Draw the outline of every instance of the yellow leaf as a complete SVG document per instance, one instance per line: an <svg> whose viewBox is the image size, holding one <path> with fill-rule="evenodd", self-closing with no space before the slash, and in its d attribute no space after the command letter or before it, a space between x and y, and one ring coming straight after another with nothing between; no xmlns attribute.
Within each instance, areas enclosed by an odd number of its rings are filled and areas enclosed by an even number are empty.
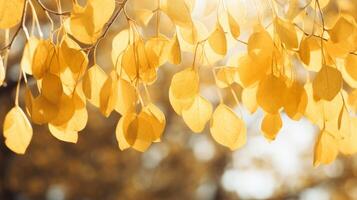
<svg viewBox="0 0 357 200"><path fill-rule="evenodd" d="M121 31L113 38L112 45L112 49L111 56L114 67L117 69L118 74L120 74L121 68L121 57L126 49L128 48L130 38L129 31L128 29L125 29Z"/></svg>
<svg viewBox="0 0 357 200"><path fill-rule="evenodd" d="M265 77L267 73L271 67L270 62L266 60L259 61L248 55L244 55L246 56L242 56L239 60L238 67L238 71L240 82L241 80L242 87L249 87L256 83Z"/></svg>
<svg viewBox="0 0 357 200"><path fill-rule="evenodd" d="M244 123L230 108L223 104L220 104L213 113L210 125L210 131L212 136L216 142L231 149L231 150L235 150L243 146L246 142L246 127Z"/></svg>
<svg viewBox="0 0 357 200"><path fill-rule="evenodd" d="M208 43L217 54L224 55L227 53L227 42L224 30L223 29L219 23L217 23L215 30L212 32L208 39Z"/></svg>
<svg viewBox="0 0 357 200"><path fill-rule="evenodd" d="M49 122L54 119L55 119L58 114L59 110L57 105L52 103L43 96L41 95L37 97L32 101L32 106L31 111L32 109L31 118L33 123L40 124L44 124Z"/></svg>
<svg viewBox="0 0 357 200"><path fill-rule="evenodd" d="M349 54L345 59L345 64L341 71L343 78L351 87L356 88L357 88L357 55L355 55Z"/></svg>
<svg viewBox="0 0 357 200"><path fill-rule="evenodd" d="M88 113L86 107L86 100L85 96L81 90L80 84L76 89L76 90L72 98L72 100L74 103L75 107L75 111L71 118L67 123L68 124L64 125L65 129L71 131L80 131L84 129L87 123L88 119Z"/></svg>
<svg viewBox="0 0 357 200"><path fill-rule="evenodd" d="M121 61L121 67L122 69L129 78L130 81L132 82L138 78L137 76L138 74L138 69L139 67L136 61L136 57L134 45L133 46L132 44L128 46L123 53ZM121 75L121 72L119 72L119 75Z"/></svg>
<svg viewBox="0 0 357 200"><path fill-rule="evenodd" d="M357 89L355 89L348 94L348 98L347 102L349 107L355 112L357 112Z"/></svg>
<svg viewBox="0 0 357 200"><path fill-rule="evenodd" d="M127 148L127 145L129 145L133 148L139 151L144 152L150 146L153 141L155 137L152 126L150 122L145 115L141 114L137 115L136 113L129 113L123 116L119 121L116 132L117 136L117 140L121 139L124 141L119 141L119 145L123 145L119 148L123 149Z"/></svg>
<svg viewBox="0 0 357 200"><path fill-rule="evenodd" d="M71 119L75 112L75 105L73 100L71 97L64 94L61 95L60 100L58 103L58 113L56 117L52 120L49 122L54 126L58 126L63 125L69 121Z"/></svg>
<svg viewBox="0 0 357 200"><path fill-rule="evenodd" d="M299 56L301 60L303 63L303 65L307 70L317 72L321 70L322 64L321 59L322 61L321 42L320 38L314 37L302 37L302 40L300 44L299 51Z"/></svg>
<svg viewBox="0 0 357 200"><path fill-rule="evenodd" d="M176 65L180 64L181 60L181 51L179 41L176 33L175 35L171 41L170 44L171 45L168 57L169 62Z"/></svg>
<svg viewBox="0 0 357 200"><path fill-rule="evenodd" d="M282 127L282 121L281 117L279 113L275 114L272 114L266 113L262 121L261 128L261 130L264 134L265 138L271 141L275 139L278 133Z"/></svg>
<svg viewBox="0 0 357 200"><path fill-rule="evenodd" d="M93 104L94 106L99 107L100 107L100 92L107 78L107 74L97 65L95 65L88 69L87 73L84 75L83 80L83 91L89 102Z"/></svg>
<svg viewBox="0 0 357 200"><path fill-rule="evenodd" d="M343 82L341 72L335 68L328 66L323 66L322 68L317 74L314 80L313 81L313 90L314 98L318 100L323 99L329 101L331 101L340 91L342 87Z"/></svg>
<svg viewBox="0 0 357 200"><path fill-rule="evenodd" d="M51 133L54 137L62 141L67 142L73 143L77 143L78 139L78 132L71 130L66 129L61 127L61 126L58 127L51 124L48 125L48 126Z"/></svg>
<svg viewBox="0 0 357 200"><path fill-rule="evenodd" d="M170 48L170 41L166 38L164 36L160 36L158 37L154 37L149 39L145 44L145 49L147 57L150 63L150 66L153 67L158 67L164 64L168 59Z"/></svg>
<svg viewBox="0 0 357 200"><path fill-rule="evenodd" d="M153 141L159 140L161 136L164 131L166 125L166 121L164 113L156 106L154 104L150 103L142 109L141 115L149 121L152 127L154 136Z"/></svg>
<svg viewBox="0 0 357 200"><path fill-rule="evenodd" d="M135 45L136 49L136 53L137 59L136 66L138 67L140 80L145 83L147 84L151 84L156 80L157 76L156 70L156 66L151 65L150 58L146 49L145 50L145 45L143 41L142 40L138 40Z"/></svg>
<svg viewBox="0 0 357 200"><path fill-rule="evenodd" d="M332 28L336 23L340 17L341 15L341 11L337 1L331 0L322 0L326 2L325 6L322 10L322 11L324 14L324 24L326 29L328 30Z"/></svg>
<svg viewBox="0 0 357 200"><path fill-rule="evenodd" d="M153 17L154 13L152 10L144 9L133 8L136 10L133 13L133 17L135 21L139 23L139 24L143 26L147 26L152 17Z"/></svg>
<svg viewBox="0 0 357 200"><path fill-rule="evenodd" d="M79 4L74 4L70 19L69 26L67 31L71 34L78 40L83 43L88 44L93 44L99 37L101 35L102 29L112 15L115 9L115 0L88 0L86 6L82 8Z"/></svg>
<svg viewBox="0 0 357 200"><path fill-rule="evenodd" d="M228 66L224 67L218 67L220 68L216 74L216 85L221 88L224 88L228 87L234 83L236 79L236 76L240 76L238 74L238 68L234 67L231 67Z"/></svg>
<svg viewBox="0 0 357 200"><path fill-rule="evenodd" d="M299 55L301 60L305 65L309 65L310 63L310 50L308 38L307 39L304 35L300 43L299 51Z"/></svg>
<svg viewBox="0 0 357 200"><path fill-rule="evenodd" d="M126 150L124 149L130 148L130 144L126 141L125 135L124 135L128 126L129 126L128 123L132 122L126 118L128 118L128 115L125 115L121 117L116 127L116 137L118 144L120 150Z"/></svg>
<svg viewBox="0 0 357 200"><path fill-rule="evenodd" d="M24 6L26 1L24 0L2 0L0 3L0 29L7 29L12 27L18 24L21 20Z"/></svg>
<svg viewBox="0 0 357 200"><path fill-rule="evenodd" d="M50 70L51 64L56 61L55 50L55 46L48 40L40 40L37 46L33 56L32 63L32 72L33 76L37 79L41 79L46 72Z"/></svg>
<svg viewBox="0 0 357 200"><path fill-rule="evenodd" d="M117 100L114 109L122 115L124 115L129 112L134 112L137 100L137 95L135 87L133 86L127 81L121 78L119 78L117 82Z"/></svg>
<svg viewBox="0 0 357 200"><path fill-rule="evenodd" d="M260 28L249 37L248 44L248 53L250 57L254 60L258 59L260 60L264 60L264 62L266 62L265 60L270 60L272 56L274 45L273 41L271 37L267 31L260 27Z"/></svg>
<svg viewBox="0 0 357 200"><path fill-rule="evenodd" d="M42 79L41 86L41 94L48 100L52 103L54 104L58 103L61 99L62 93L63 95L63 90L61 81L59 77L50 73L46 73L43 77Z"/></svg>
<svg viewBox="0 0 357 200"><path fill-rule="evenodd" d="M258 87L257 94L257 103L268 113L272 114L276 114L279 110L284 104L284 97L286 90L286 85L282 77L277 77L273 75L268 75L261 81Z"/></svg>
<svg viewBox="0 0 357 200"><path fill-rule="evenodd" d="M174 110L178 115L182 115L182 111L185 109L189 108L192 104L194 99L193 98L181 99L175 97L172 92L171 87L169 90L169 100L171 105Z"/></svg>
<svg viewBox="0 0 357 200"><path fill-rule="evenodd" d="M63 67L69 68L74 74L78 80L77 76L78 77L81 77L84 73L87 67L89 61L87 56L85 52L81 50L81 48L78 43L77 43L68 36L65 36L62 43L61 44L60 49L60 53L62 57L64 62L61 67L61 71L64 71Z"/></svg>
<svg viewBox="0 0 357 200"><path fill-rule="evenodd" d="M172 92L172 94L175 98L180 99L192 99L192 102L199 90L199 78L198 73L191 68L188 68L184 70L175 74L172 78L170 89Z"/></svg>
<svg viewBox="0 0 357 200"><path fill-rule="evenodd" d="M197 133L202 132L206 124L210 119L212 114L212 106L210 102L201 96L197 95L194 100L192 104L189 108L182 110L182 116L184 121L193 132Z"/></svg>
<svg viewBox="0 0 357 200"><path fill-rule="evenodd" d="M306 83L304 87L306 91L308 99L308 101L307 106L305 112L305 116L314 124L321 128L323 127L324 120L322 115L324 111L323 110L323 103L322 101L318 101L318 103L313 97L313 92L312 83Z"/></svg>
<svg viewBox="0 0 357 200"><path fill-rule="evenodd" d="M336 158L338 154L338 148L337 143L334 137L330 133L326 131L322 131L319 135L316 142L314 152L314 161L313 163L315 167L319 166L321 164L328 164L334 161Z"/></svg>
<svg viewBox="0 0 357 200"><path fill-rule="evenodd" d="M285 95L284 104L284 110L289 117L294 120L299 120L304 115L307 105L308 99L307 94L303 86L296 82L294 82L291 86L287 87Z"/></svg>
<svg viewBox="0 0 357 200"><path fill-rule="evenodd" d="M240 29L239 25L231 14L228 11L228 21L231 33L234 38L238 38L240 35Z"/></svg>
<svg viewBox="0 0 357 200"><path fill-rule="evenodd" d="M24 154L32 138L33 131L30 123L25 114L20 107L16 106L13 108L6 114L4 122L4 128L3 130L5 141L6 146L14 152L20 154Z"/></svg>
<svg viewBox="0 0 357 200"><path fill-rule="evenodd" d="M117 82L118 82L116 71L112 71L103 85L100 91L100 110L104 116L108 117L114 109L117 103L118 91L118 86Z"/></svg>
<svg viewBox="0 0 357 200"><path fill-rule="evenodd" d="M296 30L294 25L290 22L284 21L278 17L276 17L274 21L274 23L275 29L281 40L287 49L297 49L298 47L298 40Z"/></svg>
<svg viewBox="0 0 357 200"><path fill-rule="evenodd" d="M251 114L255 113L258 107L258 106L257 102L256 97L258 86L259 85L255 85L255 86L247 88L244 88L242 92L242 103L246 109L247 108L250 112Z"/></svg>
<svg viewBox="0 0 357 200"><path fill-rule="evenodd" d="M64 93L71 95L73 91L78 84L78 81L81 80L87 69L88 62L88 58L86 54L82 51L80 46L77 43L67 36L65 36L61 44L59 49L60 69L60 77L62 82Z"/></svg>
<svg viewBox="0 0 357 200"><path fill-rule="evenodd" d="M24 72L31 75L32 73L32 66L34 54L37 48L39 41L36 37L32 36L28 39L28 40L25 46L22 57L21 63L21 67Z"/></svg>
<svg viewBox="0 0 357 200"><path fill-rule="evenodd" d="M188 27L177 28L179 29L180 36L181 36L183 40L180 41L184 41L192 45L196 43L198 38L198 32L195 25L192 22L192 26Z"/></svg>
<svg viewBox="0 0 357 200"><path fill-rule="evenodd" d="M357 144L356 146L357 138L357 118L355 117L351 117L351 118L348 116L346 118L346 115L348 115L345 111L342 120L342 128L340 129L344 129L345 133L343 133L343 135L342 139L338 141L339 151L344 154L347 155L351 155L356 153L357 151Z"/></svg>
<svg viewBox="0 0 357 200"><path fill-rule="evenodd" d="M190 10L188 6L185 1L186 0L164 0L161 5L162 9L170 18L176 25L183 27L188 27L192 25L192 22Z"/></svg>
<svg viewBox="0 0 357 200"><path fill-rule="evenodd" d="M349 37L353 36L353 31L354 33L355 28L354 24L348 20L344 17L340 17L339 19L332 29L330 30L329 31L330 38L332 42L337 43L347 40Z"/></svg>

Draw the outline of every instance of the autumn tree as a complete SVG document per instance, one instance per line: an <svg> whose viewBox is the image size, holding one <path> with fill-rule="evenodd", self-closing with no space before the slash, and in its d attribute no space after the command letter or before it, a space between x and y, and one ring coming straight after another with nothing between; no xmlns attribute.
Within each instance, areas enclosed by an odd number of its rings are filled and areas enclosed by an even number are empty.
<svg viewBox="0 0 357 200"><path fill-rule="evenodd" d="M276 0L266 1L265 5L255 5L255 19L244 24L244 5L233 1L219 1L211 8L205 10L205 16L214 16L209 19L195 17L193 11L197 2L193 0L93 0L68 2L57 0L54 9L39 0L0 0L0 26L4 43L1 48L0 65L0 83L6 87L6 75L10 67L7 62L15 40L23 33L26 39L18 72L18 78L14 106L5 117L3 132L6 146L16 153L24 154L31 141L33 133L31 123L47 126L53 136L65 142L77 143L78 133L86 127L88 115L87 103L97 107L104 116L108 117L114 112L121 114L115 132L118 145L121 150L131 148L144 153L153 142L160 142L166 123L165 115L151 97L150 87L154 85L163 65L168 65L174 69L178 64L183 68L172 76L169 90L165 92L173 109L193 132L200 133L208 124L211 135L216 142L232 150L237 150L246 143L247 129L239 110L245 108L251 113L261 108L264 112L261 127L262 135L268 140L275 140L283 124L281 117L282 111L294 121L306 118L321 130L316 141L314 155L314 165L331 163L339 153L350 155L357 151L357 120L355 116L357 91L357 43L356 4L352 1L343 3L336 0L312 0L292 1ZM97 54L110 29L121 20L124 24L113 39L111 53L112 65L110 70L104 70L97 60ZM210 91L210 96L216 96L219 102L212 102L203 94L202 88L208 85L216 90ZM45 15L51 26L46 27L41 24L38 16L40 12ZM19 97L25 100L25 108L19 107ZM19 92L22 87L25 91L22 97ZM261 9L262 6L269 7L268 11ZM237 107L229 103L232 98ZM238 53L237 47L245 50Z"/></svg>

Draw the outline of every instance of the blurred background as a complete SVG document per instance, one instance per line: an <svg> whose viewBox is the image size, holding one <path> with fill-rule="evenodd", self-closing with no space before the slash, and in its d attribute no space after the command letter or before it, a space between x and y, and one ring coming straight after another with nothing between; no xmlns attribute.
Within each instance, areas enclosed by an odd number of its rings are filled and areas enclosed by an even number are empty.
<svg viewBox="0 0 357 200"><path fill-rule="evenodd" d="M241 149L233 152L215 143L207 128L201 134L194 134L189 130L180 117L175 114L168 101L168 89L172 74L186 67L192 60L192 54L184 54L182 66L166 65L160 68L157 81L149 89L155 102L166 114L167 126L161 143L154 143L144 154L132 150L120 151L115 136L115 128L120 116L114 113L108 118L103 117L97 109L88 104L89 119L86 129L81 132L77 144L68 144L55 139L49 132L46 126L34 126L34 135L26 154L22 156L16 155L6 148L2 132L0 138L0 199L9 200L90 200L103 199L107 200L126 199L199 199L205 200L222 199L296 199L311 200L340 199L357 199L357 156L349 157L341 156L330 165L314 168L312 164L313 158L313 147L318 130L306 120L296 122L289 119L286 115L282 115L284 125L276 140L268 142L260 132L260 124L263 113L259 110L251 116L244 108L234 105L233 100L227 97L227 103L241 113L248 128L248 143ZM20 33L10 52L7 76L7 87L0 87L0 124L1 128L6 113L14 106L16 79L25 39ZM246 40L253 21L257 20L256 15L257 4L263 17L270 15L265 9L267 0L241 0L239 10L233 14L239 21L242 31L242 40ZM119 18L98 50L97 61L108 72L112 67L110 54L112 38L125 26L125 22ZM193 11L193 18L211 22L216 16L209 11L215 10L218 1L195 0ZM212 87L213 80L210 76L202 76L203 87L201 93L215 105L219 102L216 93ZM50 28L48 20L36 2L33 1L42 25L42 31L47 35ZM53 10L57 9L54 0L42 0L44 4ZM233 48L234 53L247 51L245 46L237 43ZM150 5L148 0L132 0L132 5ZM63 10L70 10L70 0L62 0ZM154 18L148 22L145 31L150 32ZM355 0L348 1L353 9L357 8ZM280 5L288 5L288 1L280 0ZM242 90L239 86L235 86L236 91ZM52 16L57 23L59 18ZM207 28L209 33L213 26ZM4 32L0 31L2 40ZM224 59L217 64L225 63Z"/></svg>

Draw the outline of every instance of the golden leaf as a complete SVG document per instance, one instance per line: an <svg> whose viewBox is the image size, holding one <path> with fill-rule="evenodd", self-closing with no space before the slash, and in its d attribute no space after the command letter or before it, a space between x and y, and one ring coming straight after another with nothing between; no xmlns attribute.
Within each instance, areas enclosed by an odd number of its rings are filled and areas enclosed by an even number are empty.
<svg viewBox="0 0 357 200"><path fill-rule="evenodd" d="M172 78L170 88L174 97L178 99L192 99L192 102L199 89L199 78L198 73L191 68L188 68L184 70L175 74Z"/></svg>
<svg viewBox="0 0 357 200"><path fill-rule="evenodd" d="M242 92L242 103L244 106L244 107L248 109L251 114L255 113L258 107L257 99L256 97L258 86L259 85L256 85L248 88L244 88Z"/></svg>
<svg viewBox="0 0 357 200"><path fill-rule="evenodd" d="M98 39L101 34L103 26L105 25L112 15L115 9L115 0L88 0L86 5L87 6L83 7L78 4L74 4L69 23L66 30L78 40L83 43L88 44L92 44Z"/></svg>
<svg viewBox="0 0 357 200"><path fill-rule="evenodd" d="M118 74L122 73L121 72L121 61L122 63L121 57L126 49L128 48L130 38L129 31L128 29L125 29L121 31L113 38L112 45L112 49L111 56L114 67L117 69Z"/></svg>
<svg viewBox="0 0 357 200"><path fill-rule="evenodd" d="M158 36L160 37L154 37L149 39L145 44L145 49L147 57L151 67L158 67L164 64L168 59L170 48L169 43L170 45L170 41L167 38L163 36Z"/></svg>
<svg viewBox="0 0 357 200"><path fill-rule="evenodd" d="M350 54L345 58L345 62L344 66L341 71L343 78L351 87L356 88L357 88L357 55Z"/></svg>
<svg viewBox="0 0 357 200"><path fill-rule="evenodd" d="M114 109L122 115L124 115L129 112L134 112L137 100L137 95L135 87L134 87L127 81L121 78L120 77L117 81L117 100Z"/></svg>
<svg viewBox="0 0 357 200"><path fill-rule="evenodd" d="M293 84L286 88L286 90L284 102L284 110L289 117L294 120L299 120L304 115L307 105L308 99L307 94L303 86L296 82L293 83Z"/></svg>
<svg viewBox="0 0 357 200"><path fill-rule="evenodd" d="M274 46L273 40L272 39L268 32L261 28L261 27L249 37L248 44L248 53L251 58L255 60L257 59L261 60L265 62L272 62L267 60L271 59Z"/></svg>
<svg viewBox="0 0 357 200"><path fill-rule="evenodd" d="M6 114L4 122L4 128L3 130L5 141L6 146L14 152L20 154L24 154L32 138L33 131L30 123L27 118L25 114L20 107L16 106L13 108Z"/></svg>
<svg viewBox="0 0 357 200"><path fill-rule="evenodd" d="M35 36L34 38L33 36L29 38L25 46L22 57L21 62L21 67L24 72L31 75L32 73L32 66L34 54L36 50L39 43L39 41Z"/></svg>
<svg viewBox="0 0 357 200"><path fill-rule="evenodd" d="M75 143L77 143L78 139L78 132L71 130L66 129L60 126L55 126L51 124L48 125L50 131L53 136L59 140L66 142Z"/></svg>
<svg viewBox="0 0 357 200"><path fill-rule="evenodd" d="M228 11L228 20L231 33L234 38L238 38L240 35L240 29L239 25L231 14Z"/></svg>
<svg viewBox="0 0 357 200"><path fill-rule="evenodd" d="M243 146L246 142L246 128L244 123L230 108L223 104L220 104L213 113L210 125L210 131L212 136L216 142L231 149L231 150L235 150Z"/></svg>
<svg viewBox="0 0 357 200"><path fill-rule="evenodd" d="M197 133L202 132L206 124L210 119L212 114L212 106L210 102L201 96L197 95L194 100L192 104L189 108L182 110L182 116L184 121L193 132Z"/></svg>
<svg viewBox="0 0 357 200"><path fill-rule="evenodd" d="M31 118L32 122L36 123L37 124L44 124L49 122L54 119L55 119L58 114L59 110L57 105L52 103L43 96L41 95L37 97L32 101L32 106L31 111L32 109Z"/></svg>
<svg viewBox="0 0 357 200"><path fill-rule="evenodd" d="M100 107L100 91L108 77L106 73L97 65L95 65L88 69L87 73L84 75L83 80L83 91L89 102L93 104L94 106L99 107Z"/></svg>
<svg viewBox="0 0 357 200"><path fill-rule="evenodd" d="M170 44L171 44L170 51L168 55L168 59L170 63L177 65L180 64L181 60L181 51L179 41L176 33L175 35L171 41Z"/></svg>
<svg viewBox="0 0 357 200"><path fill-rule="evenodd" d="M276 137L278 133L282 127L282 120L280 114L280 113L275 114L271 114L267 113L264 117L261 124L261 130L263 133L266 139L271 140L275 140Z"/></svg>
<svg viewBox="0 0 357 200"><path fill-rule="evenodd" d="M51 64L56 61L57 57L54 55L56 54L55 50L55 46L48 40L40 40L37 46L33 56L32 63L32 72L33 76L37 79L41 79L46 72L50 70Z"/></svg>
<svg viewBox="0 0 357 200"><path fill-rule="evenodd" d="M118 91L118 81L116 71L112 71L105 82L100 90L100 110L105 117L109 117L109 116L114 109L117 103Z"/></svg>
<svg viewBox="0 0 357 200"><path fill-rule="evenodd" d="M262 107L262 109L268 113L272 114L276 114L279 110L284 104L284 96L286 92L286 85L282 77L277 77L273 75L268 75L261 81L258 87L257 94L257 101L258 105Z"/></svg>
<svg viewBox="0 0 357 200"><path fill-rule="evenodd" d="M51 102L51 103L56 104L61 100L61 97L63 93L63 90L61 81L59 77L50 73L46 73L43 77L41 83L41 93L43 96L44 97Z"/></svg>
<svg viewBox="0 0 357 200"><path fill-rule="evenodd" d="M310 54L309 39L304 36L303 36L301 41L300 44L299 51L299 55L301 60L305 65L309 65L310 63Z"/></svg>
<svg viewBox="0 0 357 200"><path fill-rule="evenodd" d="M335 68L328 66L323 66L322 68L317 74L314 80L313 81L313 90L314 98L318 100L323 99L329 101L331 101L340 91L342 87L343 82L341 72Z"/></svg>
<svg viewBox="0 0 357 200"><path fill-rule="evenodd" d="M166 0L162 2L161 1L162 5L161 6L163 11L165 12L176 25L183 27L188 27L192 26L192 22L190 10L187 4L186 4L185 0Z"/></svg>
<svg viewBox="0 0 357 200"><path fill-rule="evenodd" d="M122 117L119 121L117 128L116 134L117 136L117 140L124 140L119 142L120 148L123 149L127 148L128 145L137 150L143 152L150 146L153 141L155 137L154 131L150 121L148 120L146 116L141 113L138 115L135 113L128 113Z"/></svg>
<svg viewBox="0 0 357 200"><path fill-rule="evenodd" d="M151 124L153 132L154 138L151 140L155 141L159 139L164 131L166 125L166 121L164 113L156 106L154 104L150 103L149 104L145 106L142 110L141 115Z"/></svg>
<svg viewBox="0 0 357 200"><path fill-rule="evenodd" d="M71 119L75 112L75 105L73 100L71 97L64 94L60 97L60 101L58 103L58 113L56 117L52 120L49 122L54 126L58 126L63 125L69 121Z"/></svg>
<svg viewBox="0 0 357 200"><path fill-rule="evenodd" d="M270 62L265 62L254 59L248 55L244 55L246 56L242 56L239 60L238 67L238 72L240 81L243 87L249 87L258 82L264 78L271 67Z"/></svg>
<svg viewBox="0 0 357 200"><path fill-rule="evenodd" d="M281 40L287 49L297 49L298 47L298 41L297 34L295 28L295 26L290 22L284 21L278 17L276 17L274 21L274 23L275 29Z"/></svg>
<svg viewBox="0 0 357 200"><path fill-rule="evenodd" d="M24 6L26 1L24 0L13 0L7 1L9 0L4 0L0 2L0 29L5 29L10 28L18 24L21 20Z"/></svg>
<svg viewBox="0 0 357 200"><path fill-rule="evenodd" d="M238 73L238 68L234 67L224 66L226 67L218 67L220 68L216 74L216 85L221 88L225 88L230 86L231 85L235 82L237 76L239 76Z"/></svg>
<svg viewBox="0 0 357 200"><path fill-rule="evenodd" d="M215 30L212 32L208 39L208 43L217 54L224 55L227 53L227 42L224 30L223 29L219 23L217 23Z"/></svg>
<svg viewBox="0 0 357 200"><path fill-rule="evenodd" d="M313 163L315 167L319 166L321 164L328 164L334 161L336 158L338 154L338 148L337 143L334 137L330 133L326 131L322 131L319 135L316 142L314 152L314 161Z"/></svg>

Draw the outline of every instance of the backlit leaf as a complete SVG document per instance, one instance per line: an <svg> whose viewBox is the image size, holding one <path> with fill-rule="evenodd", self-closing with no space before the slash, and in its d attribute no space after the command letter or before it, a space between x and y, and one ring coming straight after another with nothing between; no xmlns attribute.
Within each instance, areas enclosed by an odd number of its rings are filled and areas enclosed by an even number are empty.
<svg viewBox="0 0 357 200"><path fill-rule="evenodd" d="M314 96L317 100L322 99L330 101L336 96L341 89L342 87L343 79L342 81L342 76L339 70L330 66L323 66L322 68L317 74L314 80L313 81L313 88Z"/></svg>
<svg viewBox="0 0 357 200"><path fill-rule="evenodd" d="M5 141L6 146L14 152L20 154L24 154L32 138L33 131L30 123L25 114L20 107L16 106L13 108L6 114L4 122L4 126L3 130Z"/></svg>
<svg viewBox="0 0 357 200"><path fill-rule="evenodd" d="M212 106L210 102L201 96L197 95L194 100L192 104L189 108L183 110L182 112L182 116L184 121L193 132L197 133L201 132L204 128L206 124L210 119L212 114Z"/></svg>
<svg viewBox="0 0 357 200"><path fill-rule="evenodd" d="M243 146L246 142L246 127L244 123L230 108L223 104L220 104L213 113L210 125L210 131L212 136L216 142L231 149L231 150L235 150Z"/></svg>

